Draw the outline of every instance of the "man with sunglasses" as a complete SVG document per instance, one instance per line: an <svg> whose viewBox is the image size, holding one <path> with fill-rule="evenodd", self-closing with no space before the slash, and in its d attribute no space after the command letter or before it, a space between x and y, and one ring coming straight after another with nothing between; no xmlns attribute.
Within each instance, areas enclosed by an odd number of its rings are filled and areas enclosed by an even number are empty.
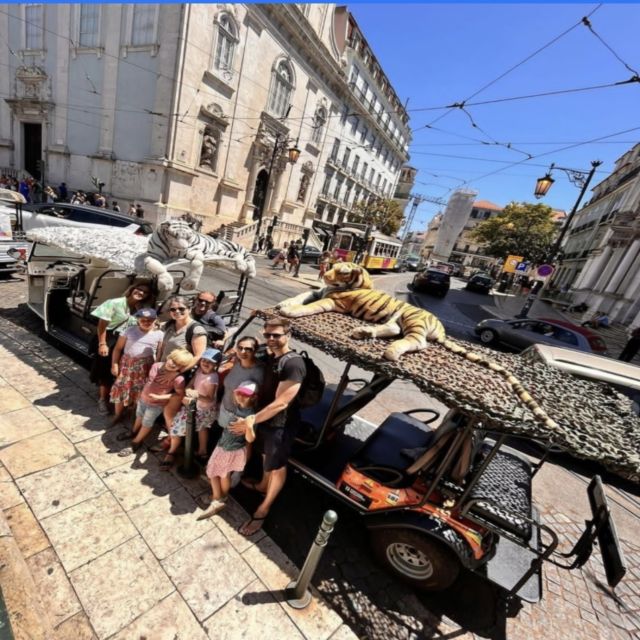
<svg viewBox="0 0 640 640"><path fill-rule="evenodd" d="M297 398L306 374L306 369L303 358L293 352L289 345L290 333L290 322L283 318L276 318L265 321L263 332L270 354L265 367L265 375L260 395L260 409L255 415L237 420L230 425L230 430L237 435L245 434L247 430L255 427L257 437L255 445L263 458L263 478L258 482L247 485L264 494L264 498L255 511L251 519L240 527L239 532L246 536L251 536L260 529L270 509L283 487L286 479L288 458L293 444L300 415Z"/></svg>
<svg viewBox="0 0 640 640"><path fill-rule="evenodd" d="M222 347L226 338L226 326L223 318L218 315L213 308L216 298L215 293L208 291L203 291L196 296L193 303L191 314L192 318L204 325L213 329L216 339L211 342L212 345L218 348Z"/></svg>

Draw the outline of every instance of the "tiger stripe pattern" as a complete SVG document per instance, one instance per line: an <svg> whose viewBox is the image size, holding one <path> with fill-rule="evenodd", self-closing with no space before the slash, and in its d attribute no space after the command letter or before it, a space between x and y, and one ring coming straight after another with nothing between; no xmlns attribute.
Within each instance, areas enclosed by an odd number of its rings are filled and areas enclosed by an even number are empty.
<svg viewBox="0 0 640 640"><path fill-rule="evenodd" d="M406 353L418 351L427 347L429 341L438 343L448 350L490 370L503 377L519 398L538 420L550 428L557 428L557 424L536 402L517 378L503 366L448 339L443 324L434 314L397 299L387 293L374 289L370 276L366 270L354 263L338 263L326 273L324 279L327 287L321 291L307 292L282 302L277 307L282 315L295 318L331 311L350 315L355 318L377 323L373 326L357 327L350 336L358 339L403 336L391 343L384 353L384 357L389 360L396 360Z"/></svg>

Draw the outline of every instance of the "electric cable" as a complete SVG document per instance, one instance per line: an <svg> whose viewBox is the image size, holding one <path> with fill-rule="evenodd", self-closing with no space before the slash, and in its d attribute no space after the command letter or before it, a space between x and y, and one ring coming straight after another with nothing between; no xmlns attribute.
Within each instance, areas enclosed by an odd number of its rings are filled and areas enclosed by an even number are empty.
<svg viewBox="0 0 640 640"><path fill-rule="evenodd" d="M625 68L633 73L635 77L640 76L639 72L622 59L612 47L595 31L590 20L588 16L584 16L582 20L582 24L587 27L590 32L600 41L603 46L608 49L613 56L622 64L623 64Z"/></svg>

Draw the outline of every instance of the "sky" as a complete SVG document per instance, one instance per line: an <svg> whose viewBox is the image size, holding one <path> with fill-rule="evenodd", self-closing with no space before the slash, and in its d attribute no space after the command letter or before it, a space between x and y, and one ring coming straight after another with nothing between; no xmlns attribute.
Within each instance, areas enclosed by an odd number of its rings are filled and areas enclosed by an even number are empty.
<svg viewBox="0 0 640 640"><path fill-rule="evenodd" d="M465 180L478 197L503 206L514 200L536 202L533 193L536 179L545 174L550 164L588 171L593 160L603 160L593 179L592 187L611 173L616 159L640 140L640 82L583 92L474 106L468 103L621 82L635 76L580 20L588 14L593 30L632 69L640 75L640 4L351 4L349 7L402 102L407 100L413 137L410 164L419 169L414 193L445 198ZM569 212L580 192L561 170L553 173L556 182L541 202ZM418 208L412 229L422 229L441 207L425 202ZM559 36L557 40L471 99L471 95ZM466 114L460 109L419 110L466 101ZM563 150L567 146L631 129L637 130Z"/></svg>

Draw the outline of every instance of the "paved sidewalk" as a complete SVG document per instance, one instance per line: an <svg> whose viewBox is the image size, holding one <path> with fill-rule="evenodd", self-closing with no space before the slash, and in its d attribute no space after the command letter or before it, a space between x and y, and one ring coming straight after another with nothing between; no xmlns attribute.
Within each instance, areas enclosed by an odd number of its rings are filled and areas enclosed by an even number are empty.
<svg viewBox="0 0 640 640"><path fill-rule="evenodd" d="M101 639L140 639L273 638L346 639L355 637L339 616L318 598L304 611L294 610L281 600L281 592L298 570L263 531L247 540L236 531L248 515L233 499L220 515L200 523L195 519L200 511L196 501L210 492L204 480L185 480L173 473L160 472L158 459L148 451L120 458L117 454L125 445L114 438L121 430L107 428L107 419L96 414L94 393L86 371L40 338L5 319L0 319L0 581L16 639L68 640Z"/></svg>

